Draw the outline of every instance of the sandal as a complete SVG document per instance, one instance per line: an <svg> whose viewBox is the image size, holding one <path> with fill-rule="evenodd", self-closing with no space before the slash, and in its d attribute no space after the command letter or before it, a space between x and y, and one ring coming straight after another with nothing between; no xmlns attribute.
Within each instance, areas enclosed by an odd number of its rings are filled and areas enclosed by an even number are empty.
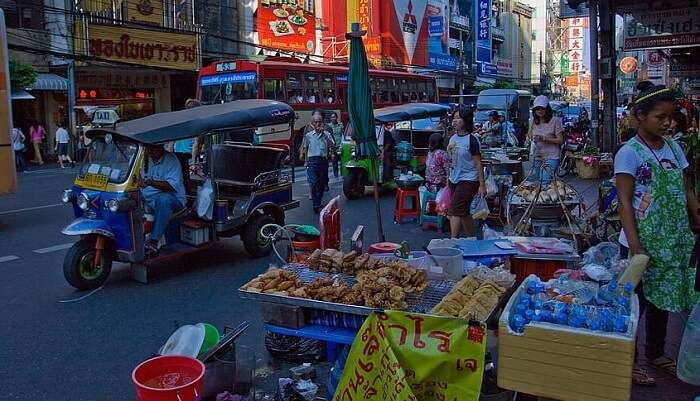
<svg viewBox="0 0 700 401"><path fill-rule="evenodd" d="M650 387L656 385L655 379L649 376L646 370L636 365L635 364L632 374L632 378L633 384L643 386Z"/></svg>
<svg viewBox="0 0 700 401"><path fill-rule="evenodd" d="M677 372L677 368L676 361L666 356L662 356L657 358L650 361L651 365L668 373L676 377Z"/></svg>

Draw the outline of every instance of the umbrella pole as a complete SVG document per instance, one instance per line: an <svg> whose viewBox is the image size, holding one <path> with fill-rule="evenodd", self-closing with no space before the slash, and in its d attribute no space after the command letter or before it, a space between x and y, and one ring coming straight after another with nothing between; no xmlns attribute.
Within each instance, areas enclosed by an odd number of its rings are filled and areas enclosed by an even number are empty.
<svg viewBox="0 0 700 401"><path fill-rule="evenodd" d="M385 238L383 228L381 213L379 198L379 189L378 178L379 170L378 161L376 157L372 159L372 170L374 171L373 175L374 193L375 206L377 223L378 235L378 242L384 242Z"/></svg>

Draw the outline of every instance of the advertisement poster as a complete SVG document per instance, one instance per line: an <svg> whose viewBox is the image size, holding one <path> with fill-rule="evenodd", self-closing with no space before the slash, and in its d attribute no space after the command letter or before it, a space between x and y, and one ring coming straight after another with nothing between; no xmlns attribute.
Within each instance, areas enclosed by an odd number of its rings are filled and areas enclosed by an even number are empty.
<svg viewBox="0 0 700 401"><path fill-rule="evenodd" d="M293 0L284 2L275 0L258 0L258 28L259 44L265 47L302 53L314 53L316 40L314 0Z"/></svg>
<svg viewBox="0 0 700 401"><path fill-rule="evenodd" d="M700 7L691 7L689 8L653 11L639 12L632 14L626 14L624 18L624 49L665 48L693 46L700 44Z"/></svg>
<svg viewBox="0 0 700 401"><path fill-rule="evenodd" d="M367 33L363 38L365 49L369 59L376 59L381 57L382 53L379 9L379 0L347 0L347 26L346 31L351 31L351 22L359 22L361 31L366 31Z"/></svg>
<svg viewBox="0 0 700 401"><path fill-rule="evenodd" d="M426 401L443 401L448 400L479 401L484 366L486 339L485 327L468 325L463 320L394 311L382 313L374 313L366 319L354 341L333 398L334 401L384 401L388 400L403 401L415 400Z"/></svg>
<svg viewBox="0 0 700 401"><path fill-rule="evenodd" d="M457 64L457 57L450 56L448 47L449 13L448 0L395 0L391 2L381 2L385 5L382 12L390 16L381 22L385 25L383 31L388 34L386 39L390 45L383 52L396 64L407 64L444 70L456 70Z"/></svg>

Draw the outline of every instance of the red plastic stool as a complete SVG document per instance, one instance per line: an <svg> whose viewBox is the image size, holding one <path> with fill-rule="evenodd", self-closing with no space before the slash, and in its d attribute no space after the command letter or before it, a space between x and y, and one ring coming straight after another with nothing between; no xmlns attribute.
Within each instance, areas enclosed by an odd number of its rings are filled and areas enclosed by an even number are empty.
<svg viewBox="0 0 700 401"><path fill-rule="evenodd" d="M388 242L380 242L372 244L368 247L368 254L392 254L402 246L399 244Z"/></svg>
<svg viewBox="0 0 700 401"><path fill-rule="evenodd" d="M398 188L397 191L394 212L394 222L402 223L404 219L411 218L416 220L420 220L420 199L418 190L406 190ZM410 198L411 207L407 209L407 205Z"/></svg>

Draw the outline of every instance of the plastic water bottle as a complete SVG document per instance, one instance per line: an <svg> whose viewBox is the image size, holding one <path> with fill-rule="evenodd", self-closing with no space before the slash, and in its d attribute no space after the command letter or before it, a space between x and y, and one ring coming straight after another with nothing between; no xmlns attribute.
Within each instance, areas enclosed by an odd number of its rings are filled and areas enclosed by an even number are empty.
<svg viewBox="0 0 700 401"><path fill-rule="evenodd" d="M517 333L523 333L524 331L525 322L525 318L523 315L519 314L515 314L513 317L513 330Z"/></svg>
<svg viewBox="0 0 700 401"><path fill-rule="evenodd" d="M609 305L614 303L617 296L616 291L617 293L617 281L610 281L609 283L601 287L600 288L596 299L599 305Z"/></svg>
<svg viewBox="0 0 700 401"><path fill-rule="evenodd" d="M678 378L685 382L696 386L700 386L700 302L693 308L686 325L679 352L678 366L677 373Z"/></svg>
<svg viewBox="0 0 700 401"><path fill-rule="evenodd" d="M626 316L622 315L618 315L614 318L613 325L613 331L619 333L626 333L627 331L628 324L628 320Z"/></svg>

